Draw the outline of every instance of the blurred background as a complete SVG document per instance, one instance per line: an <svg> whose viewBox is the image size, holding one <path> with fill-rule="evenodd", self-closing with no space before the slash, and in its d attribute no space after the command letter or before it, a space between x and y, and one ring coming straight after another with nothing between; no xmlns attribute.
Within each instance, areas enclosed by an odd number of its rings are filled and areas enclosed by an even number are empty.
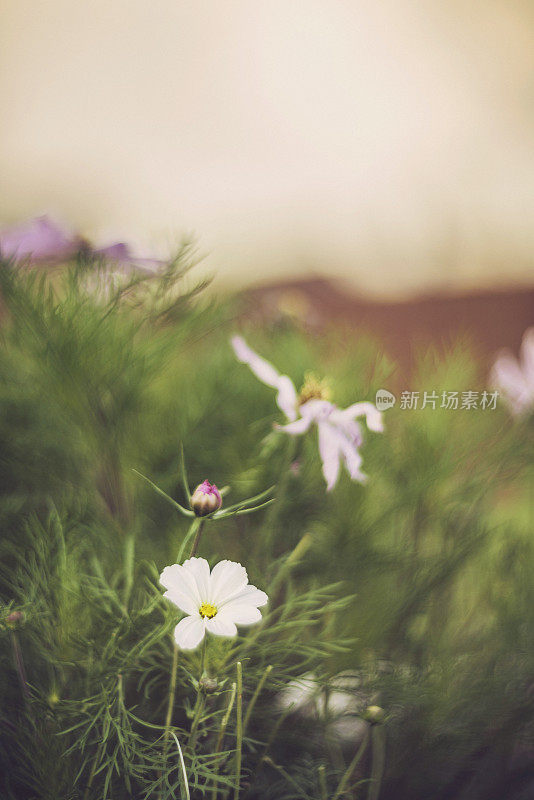
<svg viewBox="0 0 534 800"><path fill-rule="evenodd" d="M344 290L393 299L423 292L461 292L532 285L534 225L534 8L529 0L418 1L414 0L306 0L195 2L124 0L73 3L68 0L1 0L0 42L2 113L0 136L0 222L7 224L45 212L100 243L119 238L133 242L143 254L167 255L183 233L194 233L220 288L320 273L343 281Z"/></svg>

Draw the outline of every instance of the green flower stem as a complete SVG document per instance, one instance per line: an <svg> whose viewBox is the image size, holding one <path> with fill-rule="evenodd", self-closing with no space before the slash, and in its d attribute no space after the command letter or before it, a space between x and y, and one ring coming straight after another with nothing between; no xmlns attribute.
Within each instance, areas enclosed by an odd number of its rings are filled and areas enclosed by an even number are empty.
<svg viewBox="0 0 534 800"><path fill-rule="evenodd" d="M165 721L163 740L163 760L165 763L168 749L171 724L175 698L177 676L178 654L178 645L173 641L173 655L170 676L167 709ZM160 770L159 777L161 778L163 773ZM158 796L161 798L163 789Z"/></svg>
<svg viewBox="0 0 534 800"><path fill-rule="evenodd" d="M173 641L173 654L169 686L167 709L165 721L164 740L164 754L166 754L172 718L175 696L177 675L178 653L178 645Z"/></svg>
<svg viewBox="0 0 534 800"><path fill-rule="evenodd" d="M11 631L11 637L14 661L20 684L23 695L26 701L29 701L30 697L30 692L26 676L22 654L16 631Z"/></svg>
<svg viewBox="0 0 534 800"><path fill-rule="evenodd" d="M268 665L260 679L248 706L243 723L243 734L245 734L254 708L258 698L263 688L268 677L273 669L272 665Z"/></svg>
<svg viewBox="0 0 534 800"><path fill-rule="evenodd" d="M177 510L185 516L190 518L194 517L194 512L182 506L174 500L148 478L141 473L135 469L131 470L139 477L146 481L159 495L165 499Z"/></svg>
<svg viewBox="0 0 534 800"><path fill-rule="evenodd" d="M224 738L231 711L232 711L236 695L237 684L233 681L231 688L230 696L226 710L222 719L214 753L216 755L221 751ZM218 792L216 784L215 784L212 790L211 796L212 800L216 800Z"/></svg>
<svg viewBox="0 0 534 800"><path fill-rule="evenodd" d="M291 475L290 467L294 460L297 452L298 444L297 437L289 436L286 449L280 469L281 479L276 490L276 498L277 502L271 506L265 518L262 537L258 537L258 541L262 540L262 546L266 555L272 555L276 538L279 516L283 508L288 488Z"/></svg>
<svg viewBox="0 0 534 800"><path fill-rule="evenodd" d="M191 497L185 464L185 460L184 453L183 443L180 443L179 454L180 452L180 461L179 465L181 478L184 491L188 503L189 505Z"/></svg>
<svg viewBox="0 0 534 800"><path fill-rule="evenodd" d="M195 525L196 527L195 537L189 555L189 559L195 556L197 552L204 525L204 520L200 518L196 518L192 524L189 532L190 534L193 529Z"/></svg>
<svg viewBox="0 0 534 800"><path fill-rule="evenodd" d="M217 741L215 752L220 752L231 712L232 711L236 696L237 684L233 681L231 688L231 692L226 711L222 720Z"/></svg>
<svg viewBox="0 0 534 800"><path fill-rule="evenodd" d="M237 699L236 710L237 714L236 745L235 774L235 781L234 800L239 800L242 759L242 742L243 736L242 713L242 665L239 660L236 665L237 671Z"/></svg>
<svg viewBox="0 0 534 800"><path fill-rule="evenodd" d="M371 777L368 794L368 800L378 800L385 766L385 729L383 725L374 725L372 732L372 756Z"/></svg>
<svg viewBox="0 0 534 800"><path fill-rule="evenodd" d="M224 716L221 721L221 726L219 730L219 735L217 738L217 743L215 747L215 752L220 754L226 730L232 709L234 707L235 697L237 689L237 683L233 682L230 691L230 698L226 707L226 711L224 712Z"/></svg>
<svg viewBox="0 0 534 800"><path fill-rule="evenodd" d="M91 767L91 770L86 788L83 796L83 800L88 800L89 795L92 784L96 773L96 769L101 760L104 752L105 746L105 741L104 736L100 743L94 760Z"/></svg>
<svg viewBox="0 0 534 800"><path fill-rule="evenodd" d="M189 785L183 754L182 749L178 740L174 732L171 733L175 741L178 750L182 772L182 775L184 783L184 787L186 796L186 800L190 800L190 794Z"/></svg>
<svg viewBox="0 0 534 800"><path fill-rule="evenodd" d="M300 796L302 789L299 785L294 779L284 768L279 765L275 763L273 759L269 757L265 757L263 760L264 764L274 769L297 791Z"/></svg>
<svg viewBox="0 0 534 800"><path fill-rule="evenodd" d="M357 751L352 761L342 777L337 788L332 800L338 800L345 792L348 786L353 773L362 757L367 747L369 740L369 727L366 731L360 746Z"/></svg>
<svg viewBox="0 0 534 800"><path fill-rule="evenodd" d="M205 705L205 696L199 689L197 693L197 697L194 710L194 714L188 744L191 749L194 749L198 733L199 724Z"/></svg>
<svg viewBox="0 0 534 800"><path fill-rule="evenodd" d="M280 605L282 599L284 582L291 573L293 567L299 563L313 545L313 539L310 533L304 534L295 547L284 560L274 577L270 585L270 607L273 609Z"/></svg>
<svg viewBox="0 0 534 800"><path fill-rule="evenodd" d="M124 592L123 603L125 614L128 615L128 606L132 590L134 577L135 547L135 535L131 533L126 535L124 547Z"/></svg>
<svg viewBox="0 0 534 800"><path fill-rule="evenodd" d="M178 651L178 645L173 640L173 657L169 687L167 711L165 720L164 741L164 755L167 751L170 729L175 698L177 673ZM203 526L203 520L196 518L191 525L185 540L186 542L193 535L195 535L189 558L194 556L198 547ZM205 650L203 648L203 660ZM203 662L202 664L201 671L203 670Z"/></svg>
<svg viewBox="0 0 534 800"><path fill-rule="evenodd" d="M175 698L177 673L178 651L178 647L173 638L173 657L171 669L168 698L167 710L165 723L164 740L164 752L166 753L170 729ZM184 542L188 541L191 536L195 534L195 538L191 552L190 557L195 553L198 546L203 525L202 520L195 518L192 523L186 536ZM181 561L181 557L177 560Z"/></svg>
<svg viewBox="0 0 534 800"><path fill-rule="evenodd" d="M327 785L326 781L325 768L322 763L318 768L318 773L320 793L321 800L328 800L328 796Z"/></svg>
<svg viewBox="0 0 534 800"><path fill-rule="evenodd" d="M194 749L198 732L198 728L203 710L205 705L205 696L200 687L200 682L204 673L207 643L207 639L205 635L202 643L200 671L197 692L197 696L193 714L193 718L188 744L191 749Z"/></svg>

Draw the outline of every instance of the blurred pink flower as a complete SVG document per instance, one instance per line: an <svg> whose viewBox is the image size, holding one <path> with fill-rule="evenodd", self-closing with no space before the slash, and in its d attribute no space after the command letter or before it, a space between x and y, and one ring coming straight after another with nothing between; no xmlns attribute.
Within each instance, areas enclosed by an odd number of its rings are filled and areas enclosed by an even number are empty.
<svg viewBox="0 0 534 800"><path fill-rule="evenodd" d="M318 429L318 442L324 477L329 491L336 485L339 475L341 463L344 463L351 478L362 483L367 479L361 470L362 458L358 449L363 441L360 425L354 420L364 415L368 429L377 432L383 432L382 415L371 402L355 403L345 409L339 409L336 405L325 399L315 398L300 402L298 394L293 383L288 376L282 375L268 362L253 351L240 336L234 336L231 341L234 351L241 362L247 364L255 375L264 383L278 390L276 402L290 422L278 429L290 435L299 435L305 433L315 423Z"/></svg>
<svg viewBox="0 0 534 800"><path fill-rule="evenodd" d="M490 383L502 392L504 400L509 407L512 414L519 416L534 409L534 326L525 332L522 342L519 361L515 358L511 352L504 350L497 356L490 375Z"/></svg>

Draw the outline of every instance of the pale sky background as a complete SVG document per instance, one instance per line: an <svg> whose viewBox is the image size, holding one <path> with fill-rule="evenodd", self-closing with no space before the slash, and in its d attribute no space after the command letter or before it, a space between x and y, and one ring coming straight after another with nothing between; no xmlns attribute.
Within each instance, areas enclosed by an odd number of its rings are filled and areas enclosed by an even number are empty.
<svg viewBox="0 0 534 800"><path fill-rule="evenodd" d="M526 0L253 0L0 0L0 224L47 212L102 244L118 238L134 243L141 254L166 254L183 233L195 233L201 250L209 254L204 266L228 284L255 282L311 270L346 278L355 289L385 295L440 288L462 288L534 282L534 3Z"/></svg>

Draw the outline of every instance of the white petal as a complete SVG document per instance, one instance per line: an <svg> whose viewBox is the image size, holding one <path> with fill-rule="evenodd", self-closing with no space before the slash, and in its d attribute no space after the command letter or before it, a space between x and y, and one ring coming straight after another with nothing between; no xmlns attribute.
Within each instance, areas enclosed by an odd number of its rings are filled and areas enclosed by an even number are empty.
<svg viewBox="0 0 534 800"><path fill-rule="evenodd" d="M175 564L170 566L165 567L160 577L160 582L164 587L170 591L175 590L183 594L190 596L198 607L202 601L198 592L198 587L194 575L182 565Z"/></svg>
<svg viewBox="0 0 534 800"><path fill-rule="evenodd" d="M319 452L322 460L323 468L323 472L327 485L327 490L331 491L334 487L338 479L340 463L339 441L338 434L335 428L327 422L321 422L318 426L318 436Z"/></svg>
<svg viewBox="0 0 534 800"><path fill-rule="evenodd" d="M294 385L288 376L282 375L268 362L252 350L240 336L234 336L231 340L231 344L238 359L243 363L247 364L259 380L272 387L278 389L277 402L278 406L290 420L296 419L297 395Z"/></svg>
<svg viewBox="0 0 534 800"><path fill-rule="evenodd" d="M223 560L215 565L212 571L210 579L209 597L208 600L218 608L227 600L231 598L241 591L247 585L248 579L246 570L241 564L227 560Z"/></svg>
<svg viewBox="0 0 534 800"><path fill-rule="evenodd" d="M228 602L218 613L214 619L218 619L226 621L230 621L238 625L253 625L261 620L261 613L257 607L251 603L239 598Z"/></svg>
<svg viewBox="0 0 534 800"><path fill-rule="evenodd" d="M248 346L243 338L239 336L234 336L231 340L231 344L238 359L243 363L247 364L259 380L270 386L277 388L279 383L280 374L272 365L256 353Z"/></svg>
<svg viewBox="0 0 534 800"><path fill-rule="evenodd" d="M301 405L299 409L301 416L313 422L319 422L327 419L331 414L337 410L336 406L328 401L317 399L312 399Z"/></svg>
<svg viewBox="0 0 534 800"><path fill-rule="evenodd" d="M309 672L298 678L290 682L280 693L277 698L277 702L282 708L287 710L291 708L295 710L305 705L311 701L319 689L316 678L313 673Z"/></svg>
<svg viewBox="0 0 534 800"><path fill-rule="evenodd" d="M337 718L331 722L329 728L336 738L352 743L357 742L362 740L368 728L368 723L363 720L359 717L352 714L347 714Z"/></svg>
<svg viewBox="0 0 534 800"><path fill-rule="evenodd" d="M235 601L246 602L252 605L259 607L266 605L268 601L268 597L266 593L249 584L246 586L234 596L219 607L221 608L225 608L227 604Z"/></svg>
<svg viewBox="0 0 534 800"><path fill-rule="evenodd" d="M383 432L384 429L382 415L372 403L368 402L360 402L352 405L342 411L343 415L350 418L365 416L367 427L371 430L377 432Z"/></svg>
<svg viewBox="0 0 534 800"><path fill-rule="evenodd" d="M199 616L188 616L181 620L176 627L174 633L174 637L178 647L184 650L191 650L196 648L204 638L206 625L203 619Z"/></svg>
<svg viewBox="0 0 534 800"><path fill-rule="evenodd" d="M534 327L530 327L525 333L523 337L521 349L521 358L525 380L529 387L531 395L534 399Z"/></svg>
<svg viewBox="0 0 534 800"><path fill-rule="evenodd" d="M352 420L348 420L342 427L345 434L349 440L353 443L355 447L360 447L363 443L363 437L361 431L360 425L356 422Z"/></svg>
<svg viewBox="0 0 534 800"><path fill-rule="evenodd" d="M210 573L210 568L207 559L196 557L185 560L183 566L195 579L198 590L198 595L201 602L207 601L209 595Z"/></svg>
<svg viewBox="0 0 534 800"><path fill-rule="evenodd" d="M189 595L176 589L170 589L165 592L163 596L175 604L180 609L187 614L195 614L198 610L198 605L193 598Z"/></svg>
<svg viewBox="0 0 534 800"><path fill-rule="evenodd" d="M520 394L525 389L525 380L519 364L512 354L506 351L501 351L494 364L493 371L494 377L499 386L514 395Z"/></svg>
<svg viewBox="0 0 534 800"><path fill-rule="evenodd" d="M286 425L282 426L276 426L278 430L279 430L291 435L299 435L305 433L309 428L313 420L311 417L302 417Z"/></svg>
<svg viewBox="0 0 534 800"><path fill-rule="evenodd" d="M511 354L506 351L501 351L494 364L490 377L490 383L500 389L504 394L504 398L509 404L513 413L519 413L525 408L528 403L528 388L527 383L518 362Z"/></svg>
<svg viewBox="0 0 534 800"><path fill-rule="evenodd" d="M361 472L362 457L354 444L346 438L342 432L338 430L339 440L339 446L347 469L352 479L362 483L366 481L366 477L364 473Z"/></svg>
<svg viewBox="0 0 534 800"><path fill-rule="evenodd" d="M346 410L344 411L337 409L329 416L329 422L335 425L339 429L341 429L347 438L357 447L361 446L363 443L363 437L361 431L360 425L348 416L346 414Z"/></svg>
<svg viewBox="0 0 534 800"><path fill-rule="evenodd" d="M278 407L281 409L288 419L292 421L296 419L297 415L297 411L298 399L296 390L293 383L288 376L283 375L279 377L278 386L278 394L276 400Z"/></svg>
<svg viewBox="0 0 534 800"><path fill-rule="evenodd" d="M228 637L233 637L237 635L237 629L235 623L230 618L226 618L218 613L215 617L206 620L206 627L209 632L216 635Z"/></svg>

